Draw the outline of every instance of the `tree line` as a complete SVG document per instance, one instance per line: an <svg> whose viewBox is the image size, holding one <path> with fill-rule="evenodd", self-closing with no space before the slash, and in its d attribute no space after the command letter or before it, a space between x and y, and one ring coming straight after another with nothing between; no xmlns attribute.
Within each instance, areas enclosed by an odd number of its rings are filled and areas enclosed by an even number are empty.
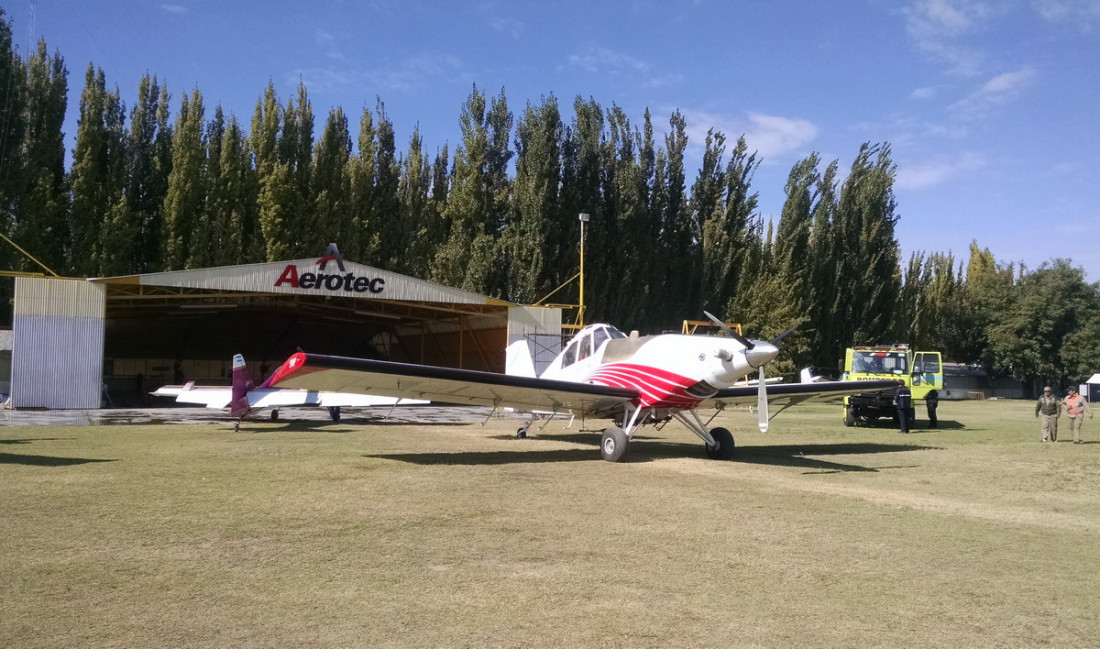
<svg viewBox="0 0 1100 649"><path fill-rule="evenodd" d="M459 110L460 143L428 150L417 128L401 151L382 100L359 114L357 125L337 106L318 124L305 86L283 100L270 82L259 97L247 128L217 105L210 112L199 89L184 94L174 107L166 83L146 75L130 107L93 64L85 72L75 144L68 169L62 127L68 103L68 72L60 53L49 54L44 41L24 60L13 48L10 25L0 10L0 197L3 233L55 271L71 276L110 276L310 257L335 240L347 259L516 302L576 303L580 213L591 215L586 227L586 321L605 321L646 332L674 329L706 310L742 324L747 334L766 340L793 326L778 368L787 373L807 364L833 374L847 345L897 341L944 351L947 357L1031 382L1076 383L1100 368L1100 288L1068 260L1053 260L1034 270L1000 262L974 242L965 261L942 252L917 253L902 261L895 230L899 217L893 189L896 170L889 143L862 143L847 170L812 153L790 169L782 212L774 224L761 218L751 181L761 161L745 142L711 128L706 135L700 167L693 177L686 171L687 120L677 111L659 136L648 109L637 124L620 108L577 96L567 112L552 93L513 112L503 89L493 96L474 86ZM37 272L38 266L6 244L0 251L3 268Z"/></svg>

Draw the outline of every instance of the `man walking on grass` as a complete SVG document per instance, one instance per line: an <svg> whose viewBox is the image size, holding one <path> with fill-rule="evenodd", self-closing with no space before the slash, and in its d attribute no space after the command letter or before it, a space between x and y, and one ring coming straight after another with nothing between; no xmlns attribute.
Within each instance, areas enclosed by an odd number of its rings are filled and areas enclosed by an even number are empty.
<svg viewBox="0 0 1100 649"><path fill-rule="evenodd" d="M1091 419L1093 415L1088 403L1086 399L1079 394L1074 388L1070 387L1067 392L1067 396L1065 400L1066 412L1069 419L1069 424L1073 433L1074 443L1081 443L1080 433L1085 413Z"/></svg>
<svg viewBox="0 0 1100 649"><path fill-rule="evenodd" d="M1056 442L1058 419L1061 413L1061 402L1053 395L1052 388L1048 386L1044 388L1043 395L1037 400L1035 411L1036 417L1042 417L1042 442Z"/></svg>

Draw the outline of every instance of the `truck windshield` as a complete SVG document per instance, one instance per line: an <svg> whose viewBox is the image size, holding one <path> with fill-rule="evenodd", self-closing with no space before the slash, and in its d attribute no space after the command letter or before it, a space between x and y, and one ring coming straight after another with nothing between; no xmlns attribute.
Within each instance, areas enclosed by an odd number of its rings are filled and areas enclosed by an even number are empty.
<svg viewBox="0 0 1100 649"><path fill-rule="evenodd" d="M853 372L896 374L906 374L908 370L907 358L905 353L899 352L857 351L853 357Z"/></svg>

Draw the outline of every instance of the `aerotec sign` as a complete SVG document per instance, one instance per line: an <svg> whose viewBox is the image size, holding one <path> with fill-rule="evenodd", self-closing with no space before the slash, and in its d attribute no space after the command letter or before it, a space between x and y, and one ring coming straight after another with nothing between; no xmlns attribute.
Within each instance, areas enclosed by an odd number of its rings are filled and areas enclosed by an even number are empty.
<svg viewBox="0 0 1100 649"><path fill-rule="evenodd" d="M342 258L334 243L329 245L326 255L318 260L316 272L300 268L293 264L288 264L274 283L274 287L288 286L298 289L307 289L330 292L361 293L379 294L383 292L385 287L385 279L380 277L357 276L353 273L346 271ZM335 260L339 273L325 273L326 265Z"/></svg>

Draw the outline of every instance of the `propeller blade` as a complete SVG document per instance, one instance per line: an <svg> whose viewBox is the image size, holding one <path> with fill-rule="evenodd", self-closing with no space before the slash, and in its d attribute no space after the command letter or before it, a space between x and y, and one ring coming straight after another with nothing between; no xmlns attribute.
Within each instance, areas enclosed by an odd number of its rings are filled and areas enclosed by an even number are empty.
<svg viewBox="0 0 1100 649"><path fill-rule="evenodd" d="M769 421L768 404L766 392L765 373L762 365L759 370L758 383L758 401L757 406L758 418L758 426L761 433L766 433L769 426Z"/></svg>
<svg viewBox="0 0 1100 649"><path fill-rule="evenodd" d="M784 338L791 333L800 326L801 321L782 333L770 342L774 345L778 344Z"/></svg>
<svg viewBox="0 0 1100 649"><path fill-rule="evenodd" d="M750 350L754 348L754 343L732 329L729 325L715 317L714 315L704 310L704 314L714 323L724 331L728 336L733 338L745 346L746 350Z"/></svg>

